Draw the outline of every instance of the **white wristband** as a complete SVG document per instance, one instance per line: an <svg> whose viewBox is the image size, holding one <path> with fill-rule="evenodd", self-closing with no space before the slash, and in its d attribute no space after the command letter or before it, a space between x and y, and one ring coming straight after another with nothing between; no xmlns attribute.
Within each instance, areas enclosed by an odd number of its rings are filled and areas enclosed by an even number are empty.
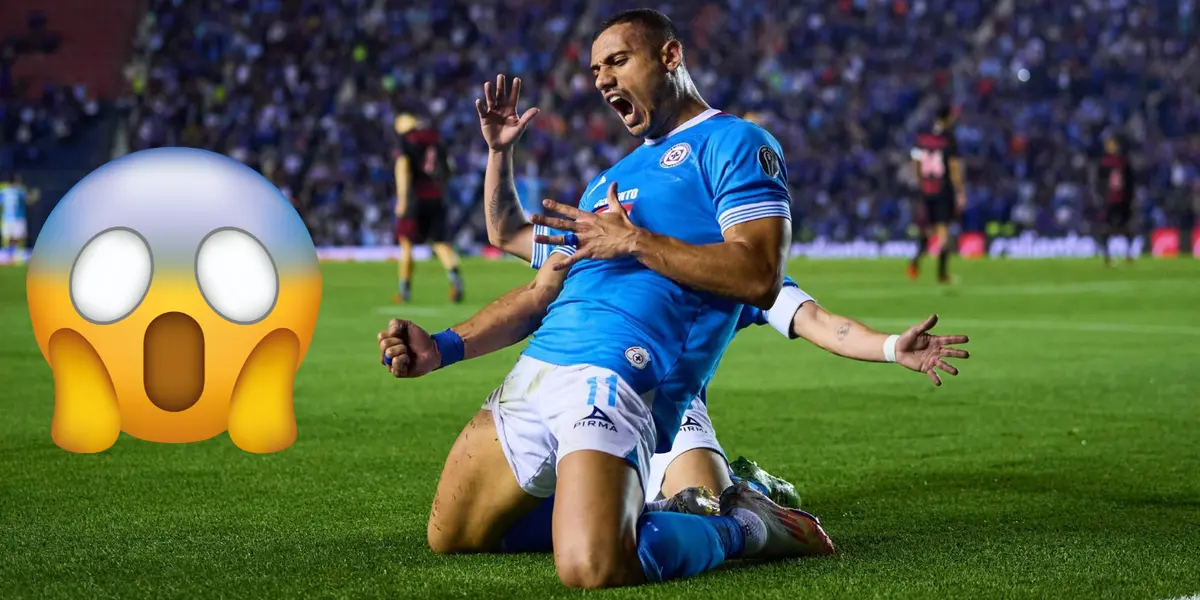
<svg viewBox="0 0 1200 600"><path fill-rule="evenodd" d="M792 338L792 324L795 314L803 304L814 300L810 295L797 287L785 286L778 295L771 308L765 312L768 324L788 338Z"/></svg>
<svg viewBox="0 0 1200 600"><path fill-rule="evenodd" d="M883 349L886 362L892 363L896 362L895 346L900 336L898 335L890 335L885 341Z"/></svg>

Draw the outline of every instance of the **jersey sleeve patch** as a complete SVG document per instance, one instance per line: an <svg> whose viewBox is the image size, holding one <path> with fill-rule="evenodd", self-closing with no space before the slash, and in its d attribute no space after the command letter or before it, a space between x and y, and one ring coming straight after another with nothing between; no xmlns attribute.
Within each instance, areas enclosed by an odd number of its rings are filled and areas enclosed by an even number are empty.
<svg viewBox="0 0 1200 600"><path fill-rule="evenodd" d="M791 220L791 199L787 184L786 167L778 144L770 134L758 127L748 123L737 125L713 140L713 147L707 157L709 176L712 186L718 223L722 232L733 226L758 219L776 217Z"/></svg>

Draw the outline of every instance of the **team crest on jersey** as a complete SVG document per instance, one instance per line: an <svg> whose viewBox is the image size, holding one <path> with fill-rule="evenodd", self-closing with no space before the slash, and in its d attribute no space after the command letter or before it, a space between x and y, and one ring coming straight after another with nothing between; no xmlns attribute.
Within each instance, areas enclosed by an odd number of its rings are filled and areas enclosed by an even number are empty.
<svg viewBox="0 0 1200 600"><path fill-rule="evenodd" d="M681 142L669 148L663 155L660 160L660 167L665 168L671 168L683 163L691 153L691 148L689 144L685 142Z"/></svg>
<svg viewBox="0 0 1200 600"><path fill-rule="evenodd" d="M769 147L765 145L760 147L758 154L758 161L762 169L767 176L773 179L778 178L781 174L780 157Z"/></svg>
<svg viewBox="0 0 1200 600"><path fill-rule="evenodd" d="M610 431L617 432L614 422L602 411L597 407L593 406L591 414L579 420L574 424L573 428L587 427L604 429Z"/></svg>
<svg viewBox="0 0 1200 600"><path fill-rule="evenodd" d="M641 347L630 347L625 352L625 357L633 367L642 370L652 361L650 355L646 349Z"/></svg>

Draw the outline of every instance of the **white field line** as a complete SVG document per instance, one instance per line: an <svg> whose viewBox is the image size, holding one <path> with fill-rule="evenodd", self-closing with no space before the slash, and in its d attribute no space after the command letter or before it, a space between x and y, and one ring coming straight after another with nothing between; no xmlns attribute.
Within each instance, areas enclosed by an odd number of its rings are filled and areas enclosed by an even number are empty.
<svg viewBox="0 0 1200 600"><path fill-rule="evenodd" d="M1131 280L1091 282L999 285L970 286L966 285L944 288L945 292L963 295L1014 296L1032 296L1119 293L1146 293L1148 288L1168 287L1174 288L1187 286L1187 281L1179 279L1149 279L1147 280ZM841 298L884 298L900 296L934 296L944 291L925 286L889 286L877 288L853 288L842 291L831 289L809 290L811 293Z"/></svg>
<svg viewBox="0 0 1200 600"><path fill-rule="evenodd" d="M944 319L934 333L962 332L971 329L1002 329L1071 331L1075 332L1150 335L1200 336L1200 327L1184 325L1164 325L1112 322L1084 322L1047 316L1043 318L1026 320L990 319ZM376 313L397 316L434 316L471 312L474 308L460 305L456 306L386 306L375 308ZM904 319L893 317L855 317L870 325L895 329L904 329L917 323L920 319Z"/></svg>
<svg viewBox="0 0 1200 600"><path fill-rule="evenodd" d="M1011 320L965 319L942 319L934 333L959 333L973 328L986 329L1055 330L1094 333L1108 333L1150 335L1167 335L1200 336L1200 327L1181 325L1163 325L1109 322L1082 322L1063 319L1055 320ZM864 318L858 319L868 324L897 329L910 327L921 319L907 320L890 318Z"/></svg>

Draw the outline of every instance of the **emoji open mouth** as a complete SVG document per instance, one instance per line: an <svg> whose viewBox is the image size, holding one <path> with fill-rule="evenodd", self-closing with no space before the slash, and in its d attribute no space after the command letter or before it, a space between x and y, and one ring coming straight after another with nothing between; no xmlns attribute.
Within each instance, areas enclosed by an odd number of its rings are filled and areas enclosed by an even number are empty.
<svg viewBox="0 0 1200 600"><path fill-rule="evenodd" d="M144 341L144 362L143 369L145 390L150 401L160 409L172 412L183 411L197 402L203 391L205 376L203 333L198 323L189 316L178 312L170 312L159 316L148 326Z"/></svg>

